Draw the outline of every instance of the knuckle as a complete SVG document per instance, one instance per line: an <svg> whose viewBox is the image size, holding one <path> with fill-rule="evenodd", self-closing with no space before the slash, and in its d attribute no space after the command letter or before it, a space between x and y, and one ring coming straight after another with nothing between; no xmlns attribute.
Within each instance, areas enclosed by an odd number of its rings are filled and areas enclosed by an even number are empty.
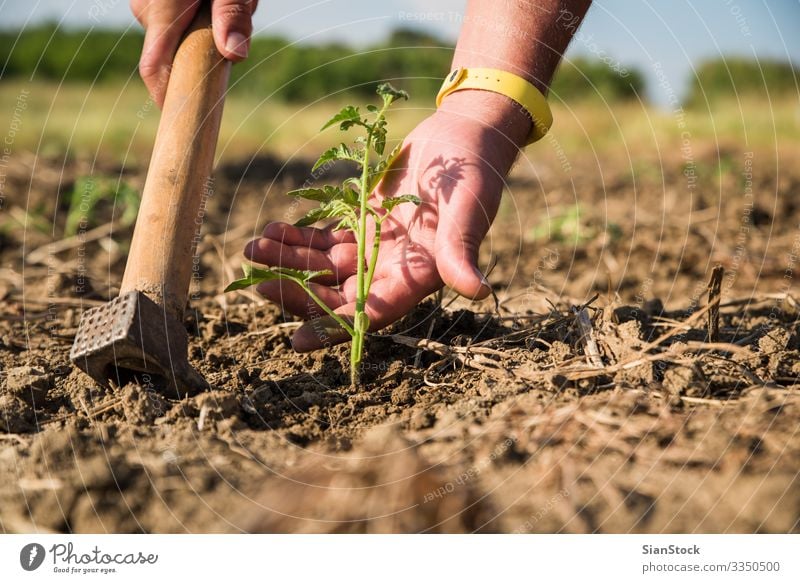
<svg viewBox="0 0 800 583"><path fill-rule="evenodd" d="M151 57L147 57L140 60L138 68L140 76L144 79L153 79L158 77L161 69L159 62Z"/></svg>
<svg viewBox="0 0 800 583"><path fill-rule="evenodd" d="M249 27L251 23L250 19L252 15L254 8L249 0L229 0L227 1L219 1L214 4L214 20L224 25L239 24L245 24Z"/></svg>

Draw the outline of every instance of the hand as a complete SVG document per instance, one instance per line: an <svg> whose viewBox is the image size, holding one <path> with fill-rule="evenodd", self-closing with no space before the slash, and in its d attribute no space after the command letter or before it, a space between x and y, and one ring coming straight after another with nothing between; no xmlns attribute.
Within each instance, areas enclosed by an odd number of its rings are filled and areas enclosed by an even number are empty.
<svg viewBox="0 0 800 583"><path fill-rule="evenodd" d="M497 212L506 175L531 128L530 118L510 100L502 95L481 91L461 91L448 96L441 108L415 128L405 141L400 155L374 195L378 197L415 194L421 198L422 205L400 204L383 224L383 236L373 283L367 301L367 312L374 332L404 316L428 295L446 285L465 297L481 300L491 294L490 286L477 266L479 247ZM338 314L352 317L355 310L356 284L356 242L351 232L298 227L276 222L266 226L261 237L250 242L244 251L247 258L262 264L308 270L329 269L334 273L312 284L313 291ZM291 340L296 351L305 352L348 340L349 336L295 284L287 281L269 281L258 285L258 292L291 313L310 320L297 331Z"/></svg>
<svg viewBox="0 0 800 583"><path fill-rule="evenodd" d="M152 97L160 107L163 102L172 61L183 33L190 25L199 8L201 0L130 0L131 10L138 21L145 27L146 31L139 67L140 74ZM222 56L232 61L241 61L248 55L252 23L251 18L259 0L212 0L212 23L215 43Z"/></svg>

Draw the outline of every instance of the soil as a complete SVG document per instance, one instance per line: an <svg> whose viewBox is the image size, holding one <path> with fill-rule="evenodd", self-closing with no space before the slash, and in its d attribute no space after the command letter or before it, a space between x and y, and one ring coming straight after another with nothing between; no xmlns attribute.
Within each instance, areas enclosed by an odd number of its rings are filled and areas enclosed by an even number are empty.
<svg viewBox="0 0 800 583"><path fill-rule="evenodd" d="M507 198L483 251L482 265L491 264L497 300L471 303L445 295L428 299L404 320L368 341L363 387L349 386L346 346L304 355L293 354L288 340L297 323L253 294L220 295L238 268L241 246L269 219L297 218L300 212L281 193L306 181L307 160L285 165L268 157L220 167L208 210L186 325L190 335L190 359L213 389L180 399L154 379L136 379L122 387L103 389L70 364L68 356L81 311L116 296L131 228L115 225L111 238L101 227L119 218L101 206L78 244L60 249L46 246L61 239L75 179L93 172L119 178L140 189L147 168L121 168L18 154L5 184L5 226L0 235L0 476L0 527L14 532L800 532L800 337L793 275L800 243L795 212L800 193L800 165L784 153L779 177L764 163L748 198L736 166L717 174L718 149L711 149L697 160L711 170L701 178L701 194L686 198L686 177L681 159L652 162L659 172L632 172L616 159L605 160L600 182L596 159L574 160L569 175L557 167L520 165L513 174ZM708 281L715 264L725 268L717 339L707 339ZM552 219L579 200L578 233ZM576 323L590 321L590 334Z"/></svg>

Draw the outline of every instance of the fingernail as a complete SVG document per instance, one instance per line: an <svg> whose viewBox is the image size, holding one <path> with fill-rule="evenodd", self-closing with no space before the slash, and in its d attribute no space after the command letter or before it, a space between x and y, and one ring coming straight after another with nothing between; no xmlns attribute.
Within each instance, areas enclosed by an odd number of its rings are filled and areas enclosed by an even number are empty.
<svg viewBox="0 0 800 583"><path fill-rule="evenodd" d="M248 48L246 36L238 32L230 32L227 37L225 46L226 50L231 52L240 57L245 58L248 54Z"/></svg>

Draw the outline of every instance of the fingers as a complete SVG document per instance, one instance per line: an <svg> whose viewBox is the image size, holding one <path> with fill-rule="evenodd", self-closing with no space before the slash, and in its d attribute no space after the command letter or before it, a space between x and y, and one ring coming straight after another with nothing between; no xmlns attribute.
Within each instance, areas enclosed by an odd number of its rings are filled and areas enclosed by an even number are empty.
<svg viewBox="0 0 800 583"><path fill-rule="evenodd" d="M436 289L435 278L422 278L431 285L418 285L391 276L373 281L366 305L366 312L370 321L370 331L379 330L396 321L408 313L424 298ZM351 338L329 315L306 322L296 331L291 340L294 350L301 353L308 352L347 341ZM335 307L334 311L348 321L352 321L355 310L355 300Z"/></svg>
<svg viewBox="0 0 800 583"><path fill-rule="evenodd" d="M182 35L198 11L199 1L175 2L160 2L152 1L142 6L138 2L134 12L139 21L146 27L146 31L139 66L139 72L151 96L158 106L162 107L173 59Z"/></svg>
<svg viewBox="0 0 800 583"><path fill-rule="evenodd" d="M347 230L334 231L330 229L321 229L310 227L298 227L282 222L273 222L266 225L263 231L263 236L290 245L304 246L324 250L340 243L355 243L355 236L351 231Z"/></svg>
<svg viewBox="0 0 800 583"><path fill-rule="evenodd" d="M446 285L461 295L471 299L485 299L491 292L491 288L485 277L476 265L480 246L496 214L500 196L480 196L481 189L474 193L462 190L454 192L449 204L440 206L439 224L436 237L436 265L440 276Z"/></svg>
<svg viewBox="0 0 800 583"><path fill-rule="evenodd" d="M155 0L132 0L131 6L135 16L145 26L146 32L139 67L140 74L153 100L161 107L164 99L172 62L179 43L184 33L191 23L199 8L200 0L161 1ZM213 0L212 5L212 20L215 43L221 54L226 58L233 61L239 61L245 58L249 52L250 38L252 31L252 16L257 4L257 0Z"/></svg>
<svg viewBox="0 0 800 583"><path fill-rule="evenodd" d="M253 261L267 265L285 267L294 269L316 271L327 270L331 271L333 275L320 277L318 281L330 285L337 284L355 273L357 269L357 246L354 242L335 245L325 250L321 250L306 246L288 244L266 237L251 241L245 248L245 256Z"/></svg>
<svg viewBox="0 0 800 583"><path fill-rule="evenodd" d="M248 55L252 30L252 16L257 4L256 0L214 0L212 4L212 21L215 43L222 56L232 61L241 61Z"/></svg>
<svg viewBox="0 0 800 583"><path fill-rule="evenodd" d="M270 301L281 306L283 310L304 319L317 318L326 314L324 310L315 303L311 298L300 286L293 282L285 280L274 280L259 284L256 289L264 297ZM321 284L311 283L310 287L316 296L332 309L342 306L346 303L343 293L338 289Z"/></svg>

